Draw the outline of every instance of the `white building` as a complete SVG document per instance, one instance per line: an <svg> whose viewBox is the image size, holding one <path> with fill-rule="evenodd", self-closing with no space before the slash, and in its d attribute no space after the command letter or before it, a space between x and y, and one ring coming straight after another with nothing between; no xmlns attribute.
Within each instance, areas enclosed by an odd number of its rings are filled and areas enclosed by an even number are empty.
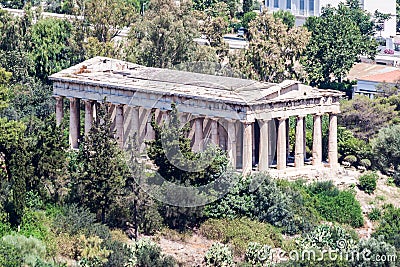
<svg viewBox="0 0 400 267"><path fill-rule="evenodd" d="M300 25L304 23L306 17L311 16L319 16L323 7L330 5L337 7L340 2L344 2L347 0L265 0L265 5L269 10L274 11L281 9L291 11L296 17L296 24ZM389 20L385 22L384 26L384 30L380 33L378 31L377 35L382 34L382 37L388 37L396 35L396 0L360 0L362 8L372 14L377 10L382 13L393 15Z"/></svg>

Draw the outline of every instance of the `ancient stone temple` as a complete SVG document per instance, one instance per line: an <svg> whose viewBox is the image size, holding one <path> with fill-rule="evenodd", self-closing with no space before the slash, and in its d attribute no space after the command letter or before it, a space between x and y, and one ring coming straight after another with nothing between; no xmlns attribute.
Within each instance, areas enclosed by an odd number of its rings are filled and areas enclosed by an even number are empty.
<svg viewBox="0 0 400 267"><path fill-rule="evenodd" d="M143 150L144 140L154 139L154 131L151 125L151 114L154 113L158 123L168 121L168 114L171 109L171 102L176 104L182 123L189 122L191 127L188 137L192 139L193 150L198 151L210 144L218 145L227 152L232 165L246 173L254 169L262 171L272 168L282 170L289 167L300 168L306 164L317 166L323 165L333 168L337 166L337 115L340 111L339 100L342 95L339 91L317 89L289 80L276 84L243 79L156 68L151 68L105 57L96 57L52 75L54 97L57 101L56 108L57 123L61 123L64 116L64 100L69 98L70 112L69 123L70 143L73 148L77 148L81 135L88 133L96 116L96 103L101 103L106 99L114 124L116 135L122 147L127 141L129 135L136 133ZM305 146L305 118L308 114L313 116L313 134L312 159L306 159ZM324 114L329 115L328 151L322 152L322 118ZM295 119L295 146L289 151L289 117ZM84 132L80 128L81 110L84 110ZM328 156L323 160L323 154Z"/></svg>

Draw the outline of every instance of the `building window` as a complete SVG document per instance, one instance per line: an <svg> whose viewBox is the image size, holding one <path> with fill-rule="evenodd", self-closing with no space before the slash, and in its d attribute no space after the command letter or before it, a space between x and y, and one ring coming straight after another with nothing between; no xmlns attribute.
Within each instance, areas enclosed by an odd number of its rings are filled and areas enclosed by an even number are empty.
<svg viewBox="0 0 400 267"><path fill-rule="evenodd" d="M274 0L274 8L279 8L279 0Z"/></svg>
<svg viewBox="0 0 400 267"><path fill-rule="evenodd" d="M269 7L270 5L270 0L267 0L266 3L266 7Z"/></svg>
<svg viewBox="0 0 400 267"><path fill-rule="evenodd" d="M300 0L300 10L304 11L305 7L305 5L304 0Z"/></svg>
<svg viewBox="0 0 400 267"><path fill-rule="evenodd" d="M309 9L310 11L314 11L314 0L309 0Z"/></svg>
<svg viewBox="0 0 400 267"><path fill-rule="evenodd" d="M291 9L291 0L287 0L286 7L287 9Z"/></svg>

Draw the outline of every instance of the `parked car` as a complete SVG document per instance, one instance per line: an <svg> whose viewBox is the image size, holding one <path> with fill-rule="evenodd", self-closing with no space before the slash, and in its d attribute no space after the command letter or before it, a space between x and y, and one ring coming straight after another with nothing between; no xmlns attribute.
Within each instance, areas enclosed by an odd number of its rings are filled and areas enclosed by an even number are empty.
<svg viewBox="0 0 400 267"><path fill-rule="evenodd" d="M238 32L237 36L240 37L244 38L245 37L246 29L242 27L241 26L238 30Z"/></svg>

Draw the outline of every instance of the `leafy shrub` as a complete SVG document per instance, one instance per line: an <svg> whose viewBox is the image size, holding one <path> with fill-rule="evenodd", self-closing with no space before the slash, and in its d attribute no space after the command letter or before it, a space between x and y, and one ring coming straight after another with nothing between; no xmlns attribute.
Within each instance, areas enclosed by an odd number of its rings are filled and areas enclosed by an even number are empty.
<svg viewBox="0 0 400 267"><path fill-rule="evenodd" d="M400 186L400 171L396 171L393 175L393 181L395 185Z"/></svg>
<svg viewBox="0 0 400 267"><path fill-rule="evenodd" d="M104 267L125 266L128 264L130 256L130 252L126 245L123 243L119 241L115 240L106 240L104 243L105 248L110 251L111 251L111 253L108 258L108 261L103 265Z"/></svg>
<svg viewBox="0 0 400 267"><path fill-rule="evenodd" d="M57 233L63 232L73 236L82 234L86 236L97 236L104 240L110 239L111 237L110 229L106 225L102 224L96 222L96 216L87 209L82 207L78 207L76 204L72 204L72 205L64 207L61 214L57 214L53 224Z"/></svg>
<svg viewBox="0 0 400 267"><path fill-rule="evenodd" d="M21 255L18 251L16 247L6 242L3 242L3 240L0 240L0 266L5 267L12 267L19 266L23 260L23 255Z"/></svg>
<svg viewBox="0 0 400 267"><path fill-rule="evenodd" d="M220 243L213 243L212 245L206 253L204 257L204 260L207 266L224 267L228 267L233 265L233 256L231 251L229 247Z"/></svg>
<svg viewBox="0 0 400 267"><path fill-rule="evenodd" d="M38 192L29 191L26 193L26 197L25 204L26 202L26 207L30 209L39 209L43 208L43 202Z"/></svg>
<svg viewBox="0 0 400 267"><path fill-rule="evenodd" d="M99 267L104 265L109 259L107 259L111 252L102 246L103 240L97 236L86 237L82 234L79 238L79 250L80 256L79 265L83 267Z"/></svg>
<svg viewBox="0 0 400 267"><path fill-rule="evenodd" d="M310 232L303 235L298 242L299 246L301 250L306 250L314 248L320 251L325 250L336 250L340 252L344 252L351 251L356 245L357 239L357 235L355 232L337 225L327 225L323 224L325 225L320 225Z"/></svg>
<svg viewBox="0 0 400 267"><path fill-rule="evenodd" d="M204 213L207 218L228 218L232 219L241 217L256 218L262 222L266 222L278 227L282 227L284 233L293 234L310 229L317 220L317 215L315 211L308 201L304 199L303 193L286 184L282 186L265 174L259 173L242 180L234 187L232 191L222 198L206 206ZM256 184L258 187L253 188Z"/></svg>
<svg viewBox="0 0 400 267"><path fill-rule="evenodd" d="M372 194L375 190L377 185L377 181L379 177L375 172L369 172L364 174L359 177L360 189L364 191L369 194Z"/></svg>
<svg viewBox="0 0 400 267"><path fill-rule="evenodd" d="M381 210L378 208L373 208L368 214L368 218L372 221L378 221L381 217Z"/></svg>
<svg viewBox="0 0 400 267"><path fill-rule="evenodd" d="M370 160L368 159L361 159L360 161L360 165L368 169L369 168L370 168L372 164Z"/></svg>
<svg viewBox="0 0 400 267"><path fill-rule="evenodd" d="M77 235L70 235L67 233L58 233L55 238L55 242L57 245L56 251L57 255L59 255L67 258L71 258L77 260L79 255L78 247L79 241L79 236Z"/></svg>
<svg viewBox="0 0 400 267"><path fill-rule="evenodd" d="M256 242L250 242L248 245L245 255L245 261L253 266L257 266L260 267L265 266L269 263L269 259L271 250L271 247L267 245L262 245Z"/></svg>
<svg viewBox="0 0 400 267"><path fill-rule="evenodd" d="M1 237L10 233L11 231L11 226L9 222L8 221L8 217L6 213L5 212L3 213L0 212L0 237Z"/></svg>
<svg viewBox="0 0 400 267"><path fill-rule="evenodd" d="M201 225L199 230L202 235L210 239L217 240L223 243L230 243L233 247L236 253L240 255L244 254L249 242L256 242L264 245L268 245L276 248L282 244L282 238L280 233L272 226L266 223L263 223L245 218L231 220L225 219L210 219Z"/></svg>
<svg viewBox="0 0 400 267"><path fill-rule="evenodd" d="M56 229L56 231L61 232L65 232L71 235L75 235L84 233L95 224L96 220L96 216L88 210L75 204L73 204L63 208L62 214L57 215L54 221L54 225Z"/></svg>
<svg viewBox="0 0 400 267"><path fill-rule="evenodd" d="M343 161L349 162L352 166L353 165L357 162L357 157L353 155L349 155L345 157L344 157Z"/></svg>
<svg viewBox="0 0 400 267"><path fill-rule="evenodd" d="M377 231L372 235L375 237L383 236L385 241L396 247L396 249L400 249L400 208L396 208L392 205L388 205L384 207L384 211L379 224Z"/></svg>
<svg viewBox="0 0 400 267"><path fill-rule="evenodd" d="M163 255L159 246L148 238L142 238L134 243L132 246L129 246L130 257L128 261L129 266L140 266L147 267L145 266L164 267L175 266L175 261L173 257L169 256Z"/></svg>
<svg viewBox="0 0 400 267"><path fill-rule="evenodd" d="M9 260L13 261L17 259L22 259L17 266L24 265L24 264L29 265L34 265L37 260L45 257L46 253L46 248L42 241L34 237L26 237L22 235L8 235L1 238L0 244L1 243L0 247L5 248L6 256ZM10 255L9 252L14 252L16 255Z"/></svg>
<svg viewBox="0 0 400 267"><path fill-rule="evenodd" d="M367 239L361 239L356 248L356 250L361 257L355 257L350 260L351 266L358 267L382 266L388 267L392 267L396 266L396 251L395 247L389 244L384 241L382 235L376 239L372 237L373 238Z"/></svg>
<svg viewBox="0 0 400 267"><path fill-rule="evenodd" d="M206 206L203 213L206 218L225 218L232 219L237 218L242 216L251 218L255 216L254 211L255 210L254 201L255 195L249 189L250 183L252 179L239 179L238 183L222 198Z"/></svg>
<svg viewBox="0 0 400 267"><path fill-rule="evenodd" d="M390 166L394 166L396 167L395 171L399 171L398 168L400 160L400 154L397 152L400 151L400 125L394 125L389 127L381 129L375 139L373 139L372 143L374 159L374 165L385 174L391 174L391 170Z"/></svg>
<svg viewBox="0 0 400 267"><path fill-rule="evenodd" d="M21 228L19 233L27 237L32 236L39 239L43 241L46 240L49 235L50 232L49 227L51 223L50 219L47 217L44 211L34 211L26 209L22 218Z"/></svg>
<svg viewBox="0 0 400 267"><path fill-rule="evenodd" d="M323 219L333 222L348 224L354 227L360 227L364 224L363 219L361 207L360 203L356 200L354 191L346 190L342 191L335 187L331 181L326 182L316 182L307 187L308 191L315 201L314 205L317 211L319 212Z"/></svg>
<svg viewBox="0 0 400 267"><path fill-rule="evenodd" d="M52 256L54 256L56 251L56 245L57 245L54 241L54 233L50 230L52 223L51 219L46 215L45 211L37 211L26 209L23 216L20 229L19 234L23 235L27 237L34 237L44 242L47 249L47 253Z"/></svg>

